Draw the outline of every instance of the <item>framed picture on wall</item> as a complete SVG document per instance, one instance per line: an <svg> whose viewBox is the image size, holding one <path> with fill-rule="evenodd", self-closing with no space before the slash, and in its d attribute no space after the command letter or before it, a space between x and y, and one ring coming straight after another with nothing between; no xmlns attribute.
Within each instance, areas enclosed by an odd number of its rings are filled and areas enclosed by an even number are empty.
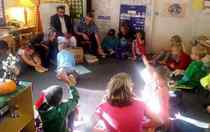
<svg viewBox="0 0 210 132"><path fill-rule="evenodd" d="M170 3L166 3L165 5L165 9L164 12L165 16L172 17L184 17L185 15L186 10L186 6L185 3L179 3L175 2L177 3L171 2Z"/></svg>
<svg viewBox="0 0 210 132"><path fill-rule="evenodd" d="M5 26L5 20L4 7L4 0L0 0L0 26Z"/></svg>

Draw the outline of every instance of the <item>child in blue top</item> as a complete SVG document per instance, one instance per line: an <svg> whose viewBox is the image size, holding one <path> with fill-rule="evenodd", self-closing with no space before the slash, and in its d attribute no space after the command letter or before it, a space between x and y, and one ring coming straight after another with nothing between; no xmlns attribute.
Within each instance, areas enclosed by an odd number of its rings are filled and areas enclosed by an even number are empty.
<svg viewBox="0 0 210 132"><path fill-rule="evenodd" d="M115 30L114 29L110 29L107 34L105 38L103 39L102 46L105 52L106 52L110 55L113 55L115 52L115 50L119 42L116 36L115 35Z"/></svg>
<svg viewBox="0 0 210 132"><path fill-rule="evenodd" d="M75 69L76 63L74 54L67 50L66 42L67 42L65 37L58 37L59 51L59 53L57 55L57 76L59 80L59 75L63 73L68 74L66 75L71 74L75 75Z"/></svg>

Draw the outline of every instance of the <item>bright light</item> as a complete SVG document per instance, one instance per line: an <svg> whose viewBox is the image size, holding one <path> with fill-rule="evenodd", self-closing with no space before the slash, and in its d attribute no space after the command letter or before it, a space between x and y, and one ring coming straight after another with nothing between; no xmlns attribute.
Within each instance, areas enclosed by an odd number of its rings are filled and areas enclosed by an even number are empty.
<svg viewBox="0 0 210 132"><path fill-rule="evenodd" d="M152 75L151 74L148 70L148 68L147 70L146 68L141 71L140 70L140 74L143 79L145 83L144 89L141 92L141 98L150 109L152 111L158 114L161 110L160 99L156 89L157 87L155 80L152 79Z"/></svg>
<svg viewBox="0 0 210 132"><path fill-rule="evenodd" d="M141 76L143 79L146 84L150 79L151 81L151 77L152 77L149 71L145 68L146 69L144 69L141 71L139 71Z"/></svg>
<svg viewBox="0 0 210 132"><path fill-rule="evenodd" d="M14 19L15 20L25 23L25 17L24 8L20 7L11 7L13 8L9 8L8 11L8 16L10 20Z"/></svg>
<svg viewBox="0 0 210 132"><path fill-rule="evenodd" d="M196 120L182 115L179 113L177 114L175 114L175 118L178 119L182 120L189 123L201 128L206 128L204 129L209 128L209 124L207 123Z"/></svg>

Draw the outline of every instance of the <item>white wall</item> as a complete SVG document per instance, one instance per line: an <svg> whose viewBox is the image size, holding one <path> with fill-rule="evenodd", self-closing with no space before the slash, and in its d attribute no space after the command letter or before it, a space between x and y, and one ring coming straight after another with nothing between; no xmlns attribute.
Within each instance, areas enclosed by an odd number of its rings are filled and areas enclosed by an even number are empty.
<svg viewBox="0 0 210 132"><path fill-rule="evenodd" d="M210 36L210 14L206 14L200 11L193 11L192 8L191 0L183 0L186 5L186 12L184 17L169 17L165 15L164 10L166 1L171 1L169 0L93 0L93 9L95 10L96 18L100 15L105 16L111 16L111 20L96 20L96 22L103 35L105 34L108 29L113 28L118 29L119 19L120 8L120 4L147 4L146 31L147 36L146 40L148 49L155 51L157 51L165 47L169 47L169 40L171 36L176 34L180 35L183 39L185 47L189 50L191 40L195 38L195 36L201 35L205 35Z"/></svg>

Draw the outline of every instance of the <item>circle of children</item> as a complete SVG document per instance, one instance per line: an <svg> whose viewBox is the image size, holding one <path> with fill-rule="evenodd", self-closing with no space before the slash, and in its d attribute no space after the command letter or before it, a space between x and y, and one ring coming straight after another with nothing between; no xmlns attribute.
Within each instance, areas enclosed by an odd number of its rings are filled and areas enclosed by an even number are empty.
<svg viewBox="0 0 210 132"><path fill-rule="evenodd" d="M204 36L198 41L196 45L192 47L191 55L186 54L183 49L183 45L181 37L177 35L173 36L170 41L170 49L163 50L162 52L148 61L145 56L147 56L145 50L144 36L142 32L137 31L134 39L131 34L129 27L125 24L120 25L118 37L116 37L114 28L109 30L101 45L98 36L97 37L98 31L92 17L89 13L79 24L74 34L70 33L64 35L54 30L50 31L47 37L47 40L44 40L44 33L39 33L30 40L30 42L23 41L17 53L19 60L18 64L16 65L17 75L23 72L27 68L33 69L38 72L48 72L48 66L52 63L57 65L57 78L65 82L69 89L69 99L62 102L63 90L62 86L52 86L42 91L40 97L35 103L35 107L39 114L40 119L36 123L38 131L44 130L46 132L58 132L73 131L73 118L78 112L77 106L79 99L79 94L75 86L76 85L75 60L73 53L65 49L74 48L79 46L83 47L85 54L91 54L95 56L107 57L108 56L116 57L118 59L126 59L130 53L133 61L143 57L143 60L152 75L152 79L158 84L157 89L160 98L161 113L155 113L150 110L144 102L140 101L135 95L133 91L134 84L128 74L124 73L120 73L113 76L108 83L107 88L107 92L103 102L98 106L94 116L89 125L88 124L85 131L100 131L100 130L112 132L141 132L147 128L163 126L167 127L169 123L169 109L168 88L175 91L190 90L202 87L206 89L210 89L210 76L209 69L210 58L206 50L202 45L207 40ZM0 44L1 61L7 56L8 47L6 42L1 39ZM168 87L166 80L168 80L161 71L156 69L155 66L161 66L170 70L171 80ZM149 118L150 122L144 123L145 115ZM102 121L105 127L100 126L98 127L100 121ZM210 112L210 107L208 107L208 111ZM68 123L66 123L66 119L68 119ZM39 129L41 123L42 128ZM86 32L81 32L85 29Z"/></svg>

